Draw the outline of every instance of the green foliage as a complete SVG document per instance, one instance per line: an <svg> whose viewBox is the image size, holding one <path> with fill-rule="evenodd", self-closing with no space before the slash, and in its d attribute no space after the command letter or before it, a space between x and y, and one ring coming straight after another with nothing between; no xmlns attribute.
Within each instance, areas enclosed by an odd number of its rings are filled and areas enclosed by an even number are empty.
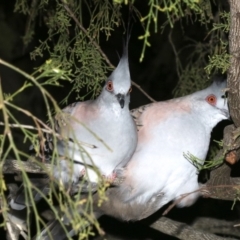
<svg viewBox="0 0 240 240"><path fill-rule="evenodd" d="M15 6L15 10L29 15L32 23L32 28L37 15L40 15L46 9L48 9L48 13L42 20L48 28L48 37L31 53L31 57L35 59L43 56L44 51L48 51L50 60L61 67L64 71L72 70L69 81L73 83L73 89L65 99L65 103L72 92L78 92L77 99L82 100L86 97L81 94L81 89L86 88L89 96L96 97L99 93L101 88L101 84L106 78L106 73L114 67L109 63L96 45L98 45L100 34L104 34L108 40L112 30L121 24L121 4L131 4L145 29L145 34L138 37L143 41L143 46L139 61L143 60L147 45L151 46L149 39L153 31L157 32L159 28L163 29L169 24L172 29L174 24L184 18L190 21L200 22L206 29L210 29L206 37L209 41L199 42L193 42L184 48L192 48L192 54L187 61L187 65L183 64L180 56L182 49L176 51L176 67L178 71L179 83L173 95L180 96L191 91L201 88L206 85L206 81L200 80L203 79L207 80L210 74L220 71L223 73L228 69L229 63L229 56L227 52L227 43L225 34L229 31L229 14L226 12L221 12L221 5L219 5L218 15L213 15L212 7L210 0L149 0L149 10L147 16L141 16L140 12L134 8L134 1L123 0L119 1L113 1L112 5L109 0L93 1L95 0L87 1L82 0L76 1L57 1L55 5L50 1L40 1L37 6L33 4L31 6L27 4L25 0L18 0ZM159 26L158 17L160 13L166 14L167 21L163 26ZM89 12L89 21L83 24L83 11ZM24 38L29 39L33 35L33 31L30 26ZM195 82L195 89L187 86L192 86L191 82ZM91 69L87 66L93 66Z"/></svg>
<svg viewBox="0 0 240 240"><path fill-rule="evenodd" d="M209 1L189 0L153 0L149 0L149 10L148 14L140 19L141 23L146 23L145 31L144 35L140 36L139 35L139 39L143 40L143 47L142 52L140 57L140 61L143 60L146 47L150 45L149 39L151 30L150 27L153 22L154 26L154 31L157 32L159 26L158 21L158 16L159 12L165 13L167 17L167 22L161 27L164 28L168 23L172 29L175 22L179 21L181 18L185 18L193 15L193 14L197 15L202 22L208 18L208 8L205 7L210 5Z"/></svg>
<svg viewBox="0 0 240 240"><path fill-rule="evenodd" d="M31 157L16 147L13 129L18 129L24 137L24 141L32 142L34 149L39 150L39 137L46 133L53 134L55 143L59 136L55 131L27 110L15 105L14 100L31 87L36 86L40 91L45 103L50 124L53 124L52 112L61 113L58 104L45 89L46 85L61 86L63 81L67 81L73 84L72 90L64 100L65 104L72 92L77 93L77 99L84 100L86 96L96 97L100 93L102 83L106 78L107 73L114 68L102 50L99 45L100 36L104 36L107 41L114 30L122 24L122 4L130 4L136 13L145 29L144 34L138 37L143 43L140 61L144 58L146 47L151 46L149 38L154 32L165 29L168 24L172 29L176 23L184 19L192 23L199 23L207 29L207 41L197 42L187 38L189 44L181 49L177 49L170 36L169 40L175 53L176 67L179 79L179 83L174 92L174 96L181 96L202 88L206 83L210 74L219 71L226 72L229 65L229 55L227 51L227 43L226 34L229 30L229 13L221 12L221 8L217 9L220 14L213 15L210 0L148 0L148 12L145 17L133 7L136 1L124 0L116 0L112 1L106 0L60 0L56 1L46 0L33 1L17 0L15 6L14 10L27 16L27 26L23 40L26 45L34 38L36 22L40 22L47 30L46 38L39 40L39 44L31 54L33 60L47 55L48 59L30 75L1 60L0 64L4 65L23 75L27 80L17 91L10 95L2 93L0 88L0 106L3 122L1 122L3 129L0 139L0 152L2 163L8 158L10 151L15 159L21 164L21 159ZM82 226L86 226L81 232L79 239L87 238L89 234L93 234L89 225L92 224L101 232L99 225L92 215L92 195L82 197L79 191L75 199L70 198L68 192L58 183L52 182L51 193L48 197L42 196L48 203L56 219L61 219L61 212L64 212L71 217L74 228L78 229ZM34 203L31 188L34 188L25 171L22 171L22 179L28 190L26 193L27 201L33 204L31 209L36 219L36 226L38 233L41 228L40 224L45 225L44 221L37 211L37 207ZM21 124L12 112L19 112L27 116L32 120L33 126ZM201 170L203 162L189 153L184 156ZM100 196L100 204L105 198L104 192L108 185L104 182L99 185L97 190ZM4 196L6 189L2 170L0 176L0 195ZM6 220L7 208L6 198L2 197L2 211ZM221 163L222 159L216 162L208 161L204 168L211 168ZM159 20L159 14L166 14L166 22L160 27ZM53 195L59 200L59 212L53 206ZM190 49L191 53L188 59L183 58L185 51ZM44 165L40 166L45 170L52 178L52 172ZM54 184L58 184L61 192L56 192ZM84 150L84 143L79 143L79 149ZM79 207L84 213L84 217L78 214ZM83 95L81 91L84 87L87 91L87 95ZM59 158L55 150L52 158ZM88 20L84 19L83 14L88 15ZM37 164L41 164L36 160L31 160ZM30 227L30 217L28 223Z"/></svg>
<svg viewBox="0 0 240 240"><path fill-rule="evenodd" d="M112 70L112 66L106 65L106 60L98 46L100 34L104 33L107 40L116 26L117 28L121 21L121 16L120 12L121 8L121 4L111 4L110 1L86 1L82 0L76 1L57 1L55 5L50 1L40 1L38 6L27 6L26 0L17 0L15 9L25 14L28 13L32 21L37 21L37 19L32 19L32 8L35 7L39 12L33 16L41 15L42 12L47 10L48 14L44 16L42 20L48 29L48 35L46 39L42 41L31 54L32 59L43 56L46 50L49 54L49 59L55 66L61 66L62 71L70 73L68 80L74 83L72 91L79 93L81 89L85 87L93 98L98 95L101 88L101 84L106 78L106 73L110 70ZM89 22L83 26L83 11L87 11L90 15ZM25 36L26 39L30 39L33 30L29 28ZM83 100L85 96L78 94L77 99ZM34 24L30 25L33 29ZM67 101L67 96L65 101Z"/></svg>
<svg viewBox="0 0 240 240"><path fill-rule="evenodd" d="M113 0L113 3L118 4L124 4L122 3L127 4L128 4L129 1L127 0Z"/></svg>
<svg viewBox="0 0 240 240"><path fill-rule="evenodd" d="M60 111L56 102L43 86L50 85L59 85L61 80L68 80L70 73L63 70L57 66L52 61L48 61L31 76L26 73L6 62L1 59L0 63L24 75L29 80L25 82L21 88L11 95L2 93L2 89L0 89L0 109L3 116L3 122L0 124L4 126L4 130L0 137L0 147L5 150L0 152L2 167L4 162L7 161L10 151L13 158L17 160L19 166L21 167L22 159L27 158L32 159L31 161L40 166L48 175L51 180L54 173L50 170L54 168L47 169L45 165L26 153L17 148L14 139L13 129L17 128L21 132L24 137L24 141L30 141L35 149L39 152L39 136L42 137L45 132L53 135L55 142L59 136L54 131L54 130L44 123L30 112L16 105L12 102L14 98L34 85L36 85L41 92L47 108L50 122L53 123L50 105L53 106L56 112ZM86 239L86 236L94 234L91 226L94 225L101 234L101 230L97 221L93 216L92 211L92 199L91 190L87 196L82 196L80 192L77 195L77 199L72 199L68 193L59 182L49 181L51 189L48 198L37 188L33 185L23 167L22 167L21 178L26 190L25 195L28 211L31 212L36 220L36 228L39 234L43 226L46 225L38 210L34 200L32 189L36 191L48 202L50 210L53 212L55 218L60 220L62 216L62 212L68 216L71 215L72 224L75 228L79 228L79 225L86 226L81 232L78 239ZM13 109L24 114L31 118L35 124L34 126L20 124L18 120L13 113ZM3 196L5 195L6 187L5 182L1 180L0 193L2 197L2 212L6 220L8 208L6 200ZM98 191L100 203L105 197L104 193L108 184L103 181L95 191ZM28 231L27 235L30 236L32 223L29 216L27 218L27 227ZM53 204L53 197L59 200L59 211L57 211ZM55 149L53 155L53 159L59 159L60 157ZM79 149L84 149L84 143L79 143ZM84 216L78 214L80 207L84 213ZM4 179L2 169L1 169L0 179ZM56 185L59 185L60 191L56 191ZM5 226L5 221L1 226Z"/></svg>
<svg viewBox="0 0 240 240"><path fill-rule="evenodd" d="M207 158L213 160L203 160L198 158L189 152L185 153L184 152L184 157L190 162L197 168L198 172L204 169L212 170L213 169L219 166L224 163L224 152L222 155L219 159L214 159L219 151L223 146L223 142L214 140L214 141L216 144L211 146L211 147L208 153Z"/></svg>
<svg viewBox="0 0 240 240"><path fill-rule="evenodd" d="M219 159L211 160L207 160L204 162L205 161L196 157L190 153L188 151L187 155L186 153L184 153L184 157L196 167L198 171L200 171L204 169L209 169L209 170L219 166L220 165L224 162L224 156L223 156Z"/></svg>
<svg viewBox="0 0 240 240"><path fill-rule="evenodd" d="M42 137L46 133L50 134L54 137L53 141L56 143L58 136L54 131L53 119L52 118L53 112L59 113L60 110L57 103L45 89L46 85L61 86L62 81L68 81L74 83L72 91L79 93L78 99L82 100L86 97L79 92L84 87L92 97L98 95L101 89L101 84L106 78L106 73L113 68L99 46L99 42L100 34L104 34L107 40L114 29L119 26L121 19L121 4L113 4L109 1L83 1L32 1L31 3L25 0L16 0L15 10L28 16L26 32L24 38L24 43L28 44L34 36L34 29L36 22L40 20L48 29L46 39L42 39L31 54L33 60L48 55L48 60L31 75L25 73L10 64L6 62L2 61L0 63L22 74L28 80L16 92L10 95L3 95L0 88L0 100L1 104L0 109L2 113L4 130L1 136L0 148L5 150L1 152L1 159L2 163L6 161L10 152L13 158L17 160L21 167L21 159L28 158L42 167L52 180L53 173L38 161L16 147L14 140L14 136L13 129L18 129L24 137L24 141L32 142L34 150L39 154L39 136ZM55 218L60 220L63 211L66 216L71 216L71 223L75 229L82 228L78 239L86 239L89 235L93 235L92 226L95 226L99 233L102 232L92 212L92 195L90 190L88 195L82 196L81 192L77 193L76 198L71 198L68 192L63 188L59 182L51 181L49 182L51 186L49 196L47 197L31 183L27 174L23 168L21 176L23 183L26 187L25 197L28 204L28 212L31 212L36 220L36 229L39 234L43 225L45 226L44 220L40 214L34 200L32 189L36 190L46 201ZM45 103L50 124L53 128L50 127L44 123L30 112L14 104L13 100L32 86L36 86L40 91ZM29 117L35 126L25 125L21 124L13 113L13 110L21 113ZM99 197L99 205L105 198L105 190L108 185L105 181L99 183L97 190ZM7 214L8 206L5 198L2 198L2 212L7 220ZM31 233L31 220L28 214L27 223L27 238L29 238ZM0 193L3 197L6 190L5 182L2 181L0 187ZM89 16L89 21L83 23L83 11L88 12ZM58 199L59 211L53 206L53 198ZM54 149L52 159L59 159L56 149ZM79 149L86 152L84 143L79 143ZM60 191L55 191L57 184L59 187ZM70 93L65 99L66 103ZM3 180L2 170L0 176ZM96 171L101 178L100 174L96 168ZM79 214L80 208L83 215Z"/></svg>
<svg viewBox="0 0 240 240"><path fill-rule="evenodd" d="M213 69L216 68L216 69L220 69L222 73L226 73L228 69L230 64L229 59L230 61L230 55L227 53L225 52L220 55L214 55L211 57L209 57L209 65L205 68L207 72L208 73L210 74Z"/></svg>
<svg viewBox="0 0 240 240"><path fill-rule="evenodd" d="M203 42L198 42L191 39L187 39L192 42L183 48L177 51L175 49L176 64L179 80L178 84L173 92L175 97L182 96L206 87L209 76L220 72L223 74L227 72L229 65L230 56L228 53L228 45L227 34L229 30L230 23L229 22L229 13L225 12L221 12L221 6L219 6L218 14L214 15L211 10L211 6L209 1L201 1L201 3L205 2L205 6L204 11L205 15L200 17L200 21L205 27L208 32ZM192 54L190 54L185 65L183 65L182 56L187 49L191 49ZM172 44L173 50L175 46ZM206 38L209 41L205 41Z"/></svg>
<svg viewBox="0 0 240 240"><path fill-rule="evenodd" d="M228 13L224 11L225 12L223 12L219 14L220 18L219 22L213 23L213 27L210 33L214 33L213 34L212 38L214 42L215 38L218 42L209 58L209 63L205 68L206 71L209 75L212 72L220 71L222 73L226 73L229 67L230 61L230 56L228 53L228 42L224 34L229 32L230 20L230 13Z"/></svg>
<svg viewBox="0 0 240 240"><path fill-rule="evenodd" d="M222 32L228 33L230 28L230 13L223 11L224 12L220 12L219 15L221 19L222 22L213 23L213 26L212 31L219 31L219 35L221 35L221 31Z"/></svg>

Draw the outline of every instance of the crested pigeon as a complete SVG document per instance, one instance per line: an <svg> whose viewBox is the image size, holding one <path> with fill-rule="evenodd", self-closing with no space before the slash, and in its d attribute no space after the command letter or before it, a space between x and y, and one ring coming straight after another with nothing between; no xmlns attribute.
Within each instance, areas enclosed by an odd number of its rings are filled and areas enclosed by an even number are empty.
<svg viewBox="0 0 240 240"><path fill-rule="evenodd" d="M189 206L193 204L199 196L198 173L196 166L185 157L188 152L201 160L200 164L203 164L208 151L211 131L216 124L221 121L229 118L229 112L227 102L225 95L226 82L221 79L216 79L209 87L205 89L186 96L166 101L149 104L132 110L132 114L138 127L138 142L136 150L123 172L123 182L118 186L107 189L106 194L108 200L102 203L100 207L98 205L98 198L97 194L93 195L95 202L94 211L97 218L105 214L115 217L119 219L128 221L140 220L149 216L171 201L177 201L177 206L182 207ZM54 220L49 223L48 228L41 233L41 237L36 239L48 240L52 238L58 240L66 239L66 235L58 221ZM62 219L68 230L68 236L72 236L76 234L69 224L69 220L65 215ZM186 193L186 197L181 197ZM83 210L80 208L79 213Z"/></svg>
<svg viewBox="0 0 240 240"><path fill-rule="evenodd" d="M154 103L141 107L132 111L132 114L135 119L139 129L138 134L138 144L135 152L128 164L124 173L124 181L119 187L107 190L109 200L102 205L99 210L107 214L126 220L139 220L147 217L155 212L170 201L177 201L177 206L182 207L189 206L193 204L199 196L198 171L195 165L185 156L189 153L201 160L198 164L203 165L205 159L208 151L211 132L214 126L221 121L229 118L229 112L227 102L225 95L226 86L226 82L221 79L215 79L211 86L205 89L186 96L166 101Z"/></svg>
<svg viewBox="0 0 240 240"><path fill-rule="evenodd" d="M90 183L98 183L99 179L99 174L111 180L115 178L118 170L125 166L135 151L137 144L137 128L129 110L130 95L131 89L131 82L128 59L127 46L126 46L122 57L117 67L107 79L105 84L100 94L96 99L83 102L77 102L70 105L63 109L62 113L56 115L54 119L56 132L60 134L64 139L68 139L68 141L58 139L55 147L59 157L56 159L57 163L53 168L52 172L55 178L65 185L79 182L82 176L85 176ZM10 204L11 210L9 213L9 219L15 221L14 214L18 211L25 209L26 207L24 192L19 190L19 194L14 198L11 199ZM50 152L54 141L50 137L46 143L45 153ZM36 192L34 197L35 201L41 200L41 196ZM49 187L45 188L43 184L42 189L45 195L48 193ZM81 145L82 142L89 145ZM40 190L42 186L38 186ZM47 155L46 158L51 158ZM45 186L47 181L44 181ZM95 147L88 147L90 145ZM21 190L25 187L22 186Z"/></svg>

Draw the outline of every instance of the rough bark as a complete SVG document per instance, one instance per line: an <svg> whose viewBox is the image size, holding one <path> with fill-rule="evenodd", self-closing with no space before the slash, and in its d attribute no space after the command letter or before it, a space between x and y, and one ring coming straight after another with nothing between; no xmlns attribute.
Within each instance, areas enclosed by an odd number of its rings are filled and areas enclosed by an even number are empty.
<svg viewBox="0 0 240 240"><path fill-rule="evenodd" d="M240 178L230 178L231 168L231 164L224 164L218 168L214 169L211 173L209 181L205 185L206 188L202 189L207 191L206 195L211 198L234 201L240 189ZM223 150L220 151L215 158L218 159L222 156L226 154L226 156L230 156L238 161L240 154L240 148L239 150L240 142L239 144L240 139L235 136L239 136L239 129L234 127L234 125L229 125L224 129Z"/></svg>
<svg viewBox="0 0 240 240"><path fill-rule="evenodd" d="M237 220L233 221L229 221L207 217L198 217L191 226L197 229L201 229L201 231L204 231L209 233L220 234L226 236L234 236L240 238L240 231L239 227L235 227L239 225L239 221Z"/></svg>
<svg viewBox="0 0 240 240"><path fill-rule="evenodd" d="M238 0L229 0L230 8L230 21L229 44L229 52L231 56L230 61L230 66L228 74L228 78L229 98L230 113L233 121L236 127L240 127L240 40L239 42L240 36L240 1Z"/></svg>
<svg viewBox="0 0 240 240"><path fill-rule="evenodd" d="M178 238L184 240L221 240L226 239L230 240L235 238L226 238L217 236L213 234L202 231L187 225L187 224L175 221L172 220L165 217L161 217L161 218L154 222L151 226L153 228L164 233Z"/></svg>

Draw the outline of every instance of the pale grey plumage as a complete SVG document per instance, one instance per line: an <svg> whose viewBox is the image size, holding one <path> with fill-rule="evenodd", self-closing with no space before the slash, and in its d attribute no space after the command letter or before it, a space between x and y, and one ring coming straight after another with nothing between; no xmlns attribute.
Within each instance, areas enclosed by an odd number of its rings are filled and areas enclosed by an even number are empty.
<svg viewBox="0 0 240 240"><path fill-rule="evenodd" d="M86 168L88 178L90 182L98 182L98 177L95 171L89 168L84 167L83 164L95 165L101 174L107 176L111 176L115 168L120 168L126 165L135 150L137 142L137 137L136 128L129 111L129 99L130 101L129 91L131 87L131 82L126 52L121 59L117 67L106 81L106 84L98 98L93 101L79 102L63 110L67 115L65 120L63 126L59 126L59 133L66 138L74 140L66 142L58 141L58 153L63 156L68 156L81 164L74 164L72 176L67 169L71 169L67 160L59 162L64 169L60 174L57 170L54 174L56 178L60 178L65 182L69 181L69 175L71 181L75 182L79 181L80 173ZM95 146L94 148L82 147L81 150L75 141L84 142Z"/></svg>
<svg viewBox="0 0 240 240"><path fill-rule="evenodd" d="M202 160L202 165L207 153L212 129L220 121L229 117L227 102L224 91L227 82L218 80L213 82L213 84L207 88L187 96L163 102L154 103L132 110L132 114L138 127L138 144L135 152L128 164L124 172L124 180L120 186L108 189L106 193L108 200L99 207L95 204L95 211L96 217L106 214L124 220L139 220L148 217L164 205L170 201L179 199L183 194L195 191L199 188L197 180L197 170L195 166L184 157L184 153L191 153ZM51 229L54 239L63 240L66 236L61 230L60 224L56 221L51 223ZM181 207L193 204L200 194L195 192L182 199L177 205ZM47 235L45 230L42 234L44 240L50 239ZM69 236L73 236L74 233L69 226ZM64 217L64 223L67 224L68 220ZM96 204L98 197L94 194Z"/></svg>
<svg viewBox="0 0 240 240"><path fill-rule="evenodd" d="M220 121L229 117L227 101L224 97L224 90L226 87L226 81L215 81L212 85L205 89L184 97L175 99L168 101L155 103L133 110L132 113L139 127L138 138L138 145L134 154L127 166L124 174L125 178L124 182L118 188L107 190L107 195L109 199L99 210L106 214L112 215L125 220L138 220L149 216L170 201L179 199L184 194L198 190L199 186L197 180L197 168L183 155L189 152L204 162L208 150L211 132L213 127ZM181 207L192 205L201 193L195 192L182 199L177 205Z"/></svg>
<svg viewBox="0 0 240 240"><path fill-rule="evenodd" d="M99 179L99 174L111 179L115 177L114 173L126 165L133 154L137 144L137 129L129 110L129 106L131 85L131 81L128 62L127 47L126 47L123 55L117 67L108 78L105 85L97 99L89 101L74 103L63 109L62 113L57 114L54 119L55 123L54 128L66 141L57 139L57 151L59 155L57 159L57 166L53 167L52 172L55 178L64 185L77 183L84 174L89 181L97 184ZM14 210L21 210L25 208L25 198L18 196L10 201L10 207ZM48 135L48 147L52 145L51 139ZM92 145L93 148L86 145L81 145L82 142ZM36 194L36 201L40 199L38 194Z"/></svg>

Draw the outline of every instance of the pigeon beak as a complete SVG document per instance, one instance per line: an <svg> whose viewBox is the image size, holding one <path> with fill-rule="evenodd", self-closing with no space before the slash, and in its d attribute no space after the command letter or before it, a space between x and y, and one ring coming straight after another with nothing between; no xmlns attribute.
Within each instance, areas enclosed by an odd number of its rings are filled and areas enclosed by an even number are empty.
<svg viewBox="0 0 240 240"><path fill-rule="evenodd" d="M122 109L124 107L125 101L125 96L122 94L117 94L116 96L119 103Z"/></svg>

